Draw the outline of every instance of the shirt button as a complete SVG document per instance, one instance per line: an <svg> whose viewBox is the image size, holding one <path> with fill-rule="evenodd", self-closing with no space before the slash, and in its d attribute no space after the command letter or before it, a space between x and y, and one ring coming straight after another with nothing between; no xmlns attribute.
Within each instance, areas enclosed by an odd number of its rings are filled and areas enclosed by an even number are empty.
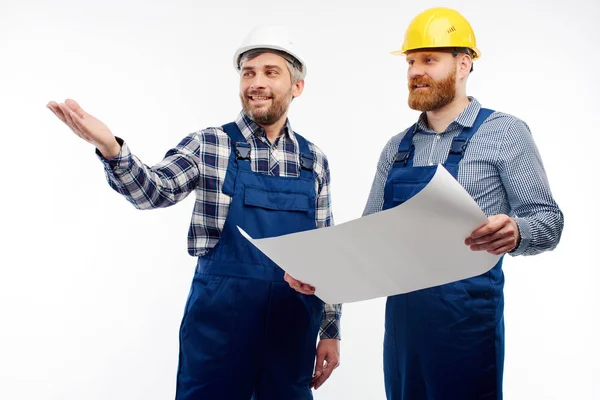
<svg viewBox="0 0 600 400"><path fill-rule="evenodd" d="M441 136L442 135L438 134L435 136L436 140L440 140Z"/></svg>
<svg viewBox="0 0 600 400"><path fill-rule="evenodd" d="M433 166L435 164L433 162L429 162L428 164L429 166Z"/></svg>

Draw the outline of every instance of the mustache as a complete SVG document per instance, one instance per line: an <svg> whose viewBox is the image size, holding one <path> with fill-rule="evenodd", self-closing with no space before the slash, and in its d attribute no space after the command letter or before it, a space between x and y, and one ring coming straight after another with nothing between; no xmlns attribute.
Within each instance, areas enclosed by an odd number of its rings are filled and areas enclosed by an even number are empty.
<svg viewBox="0 0 600 400"><path fill-rule="evenodd" d="M416 86L419 85L425 85L432 86L433 83L434 85L434 81L430 78L426 77L423 77L419 78L414 78L409 81L409 85L411 88Z"/></svg>
<svg viewBox="0 0 600 400"><path fill-rule="evenodd" d="M256 90L247 90L245 93L246 96L268 97L274 97L271 95L273 94L266 91Z"/></svg>

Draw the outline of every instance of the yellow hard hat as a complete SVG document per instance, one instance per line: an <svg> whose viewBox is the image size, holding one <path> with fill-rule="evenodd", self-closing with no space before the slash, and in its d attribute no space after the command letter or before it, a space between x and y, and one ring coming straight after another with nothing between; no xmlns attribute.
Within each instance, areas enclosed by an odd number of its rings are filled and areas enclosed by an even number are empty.
<svg viewBox="0 0 600 400"><path fill-rule="evenodd" d="M477 59L481 56L481 52L477 49L475 35L471 26L467 20L457 11L449 8L438 7L429 9L421 13L412 20L406 31L402 48L391 53L397 55L404 54L408 51L412 50L428 48L470 48L473 52L473 59Z"/></svg>

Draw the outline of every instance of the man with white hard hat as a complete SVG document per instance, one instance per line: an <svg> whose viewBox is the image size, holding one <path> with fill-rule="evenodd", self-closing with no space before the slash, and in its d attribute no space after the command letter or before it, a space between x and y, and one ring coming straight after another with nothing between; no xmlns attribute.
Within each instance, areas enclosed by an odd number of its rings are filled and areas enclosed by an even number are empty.
<svg viewBox="0 0 600 400"><path fill-rule="evenodd" d="M255 238L270 237L329 226L333 223L330 201L328 160L319 148L292 130L287 114L291 101L303 92L306 64L295 50L287 30L282 27L260 27L251 32L234 55L234 66L240 73L240 97L243 109L234 122L189 134L156 165L148 167L132 154L124 140L114 136L106 125L85 111L72 99L63 103L49 102L48 107L79 136L95 146L97 155L103 163L109 185L139 209L168 207L182 200L193 191L196 199L188 235L188 253L199 258L180 329L180 350L176 398L180 400L213 399L236 400L313 399L311 388L319 388L339 363L339 350L341 305L327 305L313 295L306 296L292 289L284 280L284 272L239 234L238 225Z"/></svg>

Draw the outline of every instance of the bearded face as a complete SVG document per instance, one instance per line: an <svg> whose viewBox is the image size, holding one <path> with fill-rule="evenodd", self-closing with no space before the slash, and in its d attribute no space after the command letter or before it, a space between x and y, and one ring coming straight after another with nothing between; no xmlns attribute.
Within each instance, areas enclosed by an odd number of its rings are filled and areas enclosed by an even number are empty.
<svg viewBox="0 0 600 400"><path fill-rule="evenodd" d="M244 62L240 74L240 98L244 113L259 125L264 126L273 125L285 117L293 98L298 96L302 92L303 82L292 83L292 78L285 59L275 53L265 52Z"/></svg>
<svg viewBox="0 0 600 400"><path fill-rule="evenodd" d="M457 69L455 64L453 69L446 77L435 80L426 75L411 78L408 83L409 93L408 103L410 108L420 111L432 111L440 109L453 101L456 95L456 79Z"/></svg>
<svg viewBox="0 0 600 400"><path fill-rule="evenodd" d="M240 93L240 97L242 104L243 111L255 122L262 125L271 125L280 120L286 113L292 99L292 91L291 86L287 92L276 94L267 89L256 89L248 88L244 93Z"/></svg>

